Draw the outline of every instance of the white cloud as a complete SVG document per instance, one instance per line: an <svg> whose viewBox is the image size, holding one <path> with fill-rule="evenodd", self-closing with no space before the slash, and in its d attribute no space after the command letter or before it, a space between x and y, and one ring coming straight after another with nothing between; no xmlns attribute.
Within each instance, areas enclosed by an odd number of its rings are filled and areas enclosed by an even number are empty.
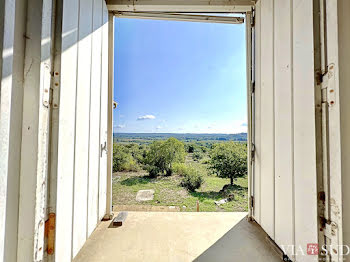
<svg viewBox="0 0 350 262"><path fill-rule="evenodd" d="M143 115L145 116L141 116L136 119L138 120L146 120L153 119L157 118L153 115Z"/></svg>
<svg viewBox="0 0 350 262"><path fill-rule="evenodd" d="M121 128L125 128L126 125L120 125L122 124L118 125L115 127L120 129Z"/></svg>
<svg viewBox="0 0 350 262"><path fill-rule="evenodd" d="M157 126L156 129L161 129L163 127L161 126Z"/></svg>

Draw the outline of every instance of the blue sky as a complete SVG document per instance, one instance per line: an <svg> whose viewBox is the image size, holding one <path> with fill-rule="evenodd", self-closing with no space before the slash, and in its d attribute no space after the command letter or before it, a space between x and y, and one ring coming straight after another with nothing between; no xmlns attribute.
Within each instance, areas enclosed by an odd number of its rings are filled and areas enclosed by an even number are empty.
<svg viewBox="0 0 350 262"><path fill-rule="evenodd" d="M116 18L115 35L115 77L114 98L118 103L118 107L114 112L114 132L146 133L150 132L169 133L232 133L245 132L247 115L246 108L246 79L245 56L245 29L243 25L151 20Z"/></svg>

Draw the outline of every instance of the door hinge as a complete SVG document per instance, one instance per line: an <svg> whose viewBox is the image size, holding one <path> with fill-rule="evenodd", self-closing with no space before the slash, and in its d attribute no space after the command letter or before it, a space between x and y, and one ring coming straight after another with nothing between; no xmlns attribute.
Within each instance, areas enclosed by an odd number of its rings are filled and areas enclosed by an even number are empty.
<svg viewBox="0 0 350 262"><path fill-rule="evenodd" d="M50 65L46 63L45 63L41 66L41 70L43 70L42 84L41 82L41 84L43 88L42 102L44 106L44 107L49 108L50 106L50 92L51 94L50 85L50 81L51 77L50 70Z"/></svg>
<svg viewBox="0 0 350 262"><path fill-rule="evenodd" d="M335 85L335 75L334 77L335 71L335 65L331 63L328 67L328 71L324 74L320 73L319 71L316 75L316 81L318 85L320 85L322 92L322 103L327 103L329 107L330 107L334 106L336 102Z"/></svg>
<svg viewBox="0 0 350 262"><path fill-rule="evenodd" d="M342 250L340 250L338 235L338 225L334 222L330 222L329 220L329 222L325 224L324 232L324 236L331 241L330 242L330 243L326 245L327 251L328 249L328 255L330 255L331 260L328 261L340 261L340 256L342 256Z"/></svg>
<svg viewBox="0 0 350 262"><path fill-rule="evenodd" d="M255 148L255 144L252 143L251 146L251 161L255 161L255 153L256 149Z"/></svg>
<svg viewBox="0 0 350 262"><path fill-rule="evenodd" d="M255 82L252 82L251 85L251 93L255 93Z"/></svg>
<svg viewBox="0 0 350 262"><path fill-rule="evenodd" d="M53 109L57 109L59 106L59 98L60 78L60 74L58 71L54 71L56 72L53 72L52 80L51 91L51 106Z"/></svg>
<svg viewBox="0 0 350 262"><path fill-rule="evenodd" d="M55 220L56 216L55 213L49 213L48 218L45 223L45 236L47 240L47 253L48 255L52 255L54 253L55 235Z"/></svg>
<svg viewBox="0 0 350 262"><path fill-rule="evenodd" d="M251 27L254 27L255 25L255 13L253 10L250 21Z"/></svg>

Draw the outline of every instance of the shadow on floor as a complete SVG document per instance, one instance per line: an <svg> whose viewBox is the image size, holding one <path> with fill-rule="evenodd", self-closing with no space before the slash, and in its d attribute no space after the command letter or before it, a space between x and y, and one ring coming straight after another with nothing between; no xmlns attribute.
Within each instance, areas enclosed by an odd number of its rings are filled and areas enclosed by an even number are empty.
<svg viewBox="0 0 350 262"><path fill-rule="evenodd" d="M223 236L204 252L193 261L198 262L210 262L214 261L218 262L245 261L277 262L282 260L272 248L266 239L267 235L259 225L255 222L248 222L246 218L244 218L239 222Z"/></svg>
<svg viewBox="0 0 350 262"><path fill-rule="evenodd" d="M247 221L245 212L135 212L129 211L128 216L121 227L111 227L111 221L103 221L92 234L73 262L108 262L112 261L125 262L135 261L170 262L187 262L194 261L201 262L205 261L212 262L277 262L281 260L266 239L266 234L256 223Z"/></svg>

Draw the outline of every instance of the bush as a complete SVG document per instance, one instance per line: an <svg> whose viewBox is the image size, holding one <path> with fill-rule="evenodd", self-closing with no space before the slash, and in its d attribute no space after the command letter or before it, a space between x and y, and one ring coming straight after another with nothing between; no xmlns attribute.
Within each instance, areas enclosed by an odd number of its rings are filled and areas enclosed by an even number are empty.
<svg viewBox="0 0 350 262"><path fill-rule="evenodd" d="M155 176L159 174L165 173L167 175L171 175L173 172L173 165L176 163L183 163L185 160L185 153L184 144L178 140L174 138L170 138L165 141L157 141L153 142L150 146L150 150L147 152L145 160L146 168L149 172L151 176Z"/></svg>
<svg viewBox="0 0 350 262"><path fill-rule="evenodd" d="M198 161L203 158L203 153L200 151L195 151L193 154L193 159L196 161Z"/></svg>
<svg viewBox="0 0 350 262"><path fill-rule="evenodd" d="M186 164L182 163L174 163L173 166L173 172L178 175L182 176L186 174L187 173L188 167L187 168Z"/></svg>
<svg viewBox="0 0 350 262"><path fill-rule="evenodd" d="M139 166L135 160L130 152L129 148L123 145L114 144L113 147L113 170L114 172L125 171L137 171L139 170Z"/></svg>
<svg viewBox="0 0 350 262"><path fill-rule="evenodd" d="M185 173L181 183L181 185L187 189L192 192L199 188L203 184L204 180L202 176L198 170L192 167L187 167L186 173Z"/></svg>
<svg viewBox="0 0 350 262"><path fill-rule="evenodd" d="M189 153L193 153L195 149L195 145L194 144L190 144L186 146L188 147L187 151Z"/></svg>

